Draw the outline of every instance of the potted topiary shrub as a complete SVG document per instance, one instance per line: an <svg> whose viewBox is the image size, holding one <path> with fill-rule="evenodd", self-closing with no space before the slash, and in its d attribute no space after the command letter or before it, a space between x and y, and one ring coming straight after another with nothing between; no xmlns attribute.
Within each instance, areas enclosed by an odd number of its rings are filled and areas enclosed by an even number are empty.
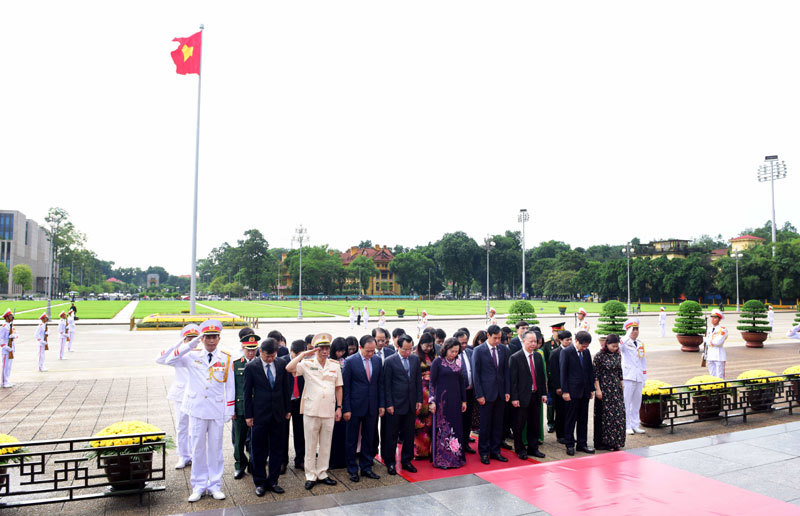
<svg viewBox="0 0 800 516"><path fill-rule="evenodd" d="M620 335L624 335L624 322L627 317L626 307L621 301L612 300L603 304L599 316L597 328L597 334L602 335L616 334Z"/></svg>
<svg viewBox="0 0 800 516"><path fill-rule="evenodd" d="M746 301L742 307L737 327L736 327L741 333L742 338L746 341L746 346L752 348L762 348L765 341L771 328L768 323L767 309L761 301L753 299Z"/></svg>
<svg viewBox="0 0 800 516"><path fill-rule="evenodd" d="M540 324L536 318L534 306L529 301L519 300L511 304L509 308L509 313L505 323L509 326L513 326L520 320L525 320L530 325Z"/></svg>
<svg viewBox="0 0 800 516"><path fill-rule="evenodd" d="M695 301L688 300L681 303L678 308L675 324L672 331L676 333L678 342L681 344L681 351L688 352L699 352L699 346L703 343L703 336L706 331L706 325L703 315L702 308L699 303Z"/></svg>
<svg viewBox="0 0 800 516"><path fill-rule="evenodd" d="M564 315L566 314L567 306L565 305L558 305L558 308L557 306L560 315Z"/></svg>

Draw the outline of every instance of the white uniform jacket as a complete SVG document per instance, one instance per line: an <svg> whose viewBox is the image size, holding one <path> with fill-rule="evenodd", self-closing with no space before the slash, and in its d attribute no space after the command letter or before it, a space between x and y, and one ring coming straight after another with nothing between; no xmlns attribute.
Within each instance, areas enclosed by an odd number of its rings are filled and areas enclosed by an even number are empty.
<svg viewBox="0 0 800 516"><path fill-rule="evenodd" d="M622 365L623 379L640 382L645 382L646 378L646 362L644 346L641 342L628 338L621 343L620 350L622 361Z"/></svg>
<svg viewBox="0 0 800 516"><path fill-rule="evenodd" d="M50 333L46 329L47 327L45 323L40 323L35 332L35 338L39 345L43 346L46 344L45 339L45 335Z"/></svg>
<svg viewBox="0 0 800 516"><path fill-rule="evenodd" d="M787 332L787 337L790 338L796 339L800 339L800 324L799 324L794 327Z"/></svg>
<svg viewBox="0 0 800 516"><path fill-rule="evenodd" d="M168 400L173 401L182 402L185 392L185 388L188 381L189 374L187 368L183 367L175 367L175 376L168 393L167 398ZM174 355L175 350L183 343L182 339L171 347L161 351L160 356L156 359L156 363L163 365L167 365L166 360L170 355Z"/></svg>
<svg viewBox="0 0 800 516"><path fill-rule="evenodd" d="M719 325L717 326L709 326L707 333L704 339L704 343L708 345L706 357L706 361L726 361L726 353L723 346L728 336L728 332L726 328Z"/></svg>
<svg viewBox="0 0 800 516"><path fill-rule="evenodd" d="M179 345L166 359L166 364L186 369L188 378L182 403L182 411L192 417L202 419L227 421L232 418L235 408L235 383L232 365L232 358L230 354L217 348L212 354L211 360L208 359L208 353L203 346L194 349L199 342L199 338L188 343Z"/></svg>
<svg viewBox="0 0 800 516"><path fill-rule="evenodd" d="M0 326L0 347L4 347L8 346L10 338L15 340L12 341L10 351L15 351L15 345L17 337L16 330L14 330L14 333L10 333L10 324L4 321Z"/></svg>
<svg viewBox="0 0 800 516"><path fill-rule="evenodd" d="M68 330L67 325L66 319L61 319L59 320L58 329L60 338L66 338Z"/></svg>

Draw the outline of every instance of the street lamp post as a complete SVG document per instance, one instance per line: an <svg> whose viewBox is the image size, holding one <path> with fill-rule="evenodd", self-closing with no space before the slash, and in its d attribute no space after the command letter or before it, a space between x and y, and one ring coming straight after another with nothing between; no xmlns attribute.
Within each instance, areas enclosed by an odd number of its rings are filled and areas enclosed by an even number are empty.
<svg viewBox="0 0 800 516"><path fill-rule="evenodd" d="M431 271L429 268L428 275L428 285L429 295L428 300L432 299L431 298Z"/></svg>
<svg viewBox="0 0 800 516"><path fill-rule="evenodd" d="M48 299L47 304L47 315L49 319L52 319L51 309L52 289L53 258L53 252L54 228L51 224L50 229L50 248L49 257L48 280L47 295Z"/></svg>
<svg viewBox="0 0 800 516"><path fill-rule="evenodd" d="M630 241L625 246L622 251L627 257L627 310L630 315L631 311L631 297L630 274L630 261L631 257L634 253L634 249Z"/></svg>
<svg viewBox="0 0 800 516"><path fill-rule="evenodd" d="M529 214L527 210L523 208L518 215L518 222L521 222L522 226L522 289L522 293L521 297L524 299L526 297L525 264L525 224L529 219Z"/></svg>
<svg viewBox="0 0 800 516"><path fill-rule="evenodd" d="M296 230L292 241L297 241L299 244L300 255L299 253L299 268L298 291L298 319L303 319L302 306L302 255L303 243L307 238L307 229L302 226L302 223Z"/></svg>
<svg viewBox="0 0 800 516"><path fill-rule="evenodd" d="M495 242L492 240L490 235L487 235L485 239L486 255L486 316L488 321L489 308L490 310L489 301L490 286L489 279L489 252L491 247L495 246Z"/></svg>
<svg viewBox="0 0 800 516"><path fill-rule="evenodd" d="M732 256L735 260L736 268L736 311L738 312L740 308L739 280L739 261L743 254L741 251L734 251Z"/></svg>
<svg viewBox="0 0 800 516"><path fill-rule="evenodd" d="M776 240L776 225L775 206L774 181L777 179L785 178L787 174L786 165L784 161L778 161L778 155L765 156L765 163L759 167L758 176L758 182L764 182L769 181L771 185L772 217L772 255L775 256Z"/></svg>

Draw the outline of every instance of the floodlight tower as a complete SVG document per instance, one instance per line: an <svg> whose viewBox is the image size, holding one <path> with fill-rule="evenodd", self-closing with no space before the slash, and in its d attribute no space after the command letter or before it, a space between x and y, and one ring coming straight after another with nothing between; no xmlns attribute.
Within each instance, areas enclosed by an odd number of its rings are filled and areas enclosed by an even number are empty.
<svg viewBox="0 0 800 516"><path fill-rule="evenodd" d="M298 242L300 251L299 258L299 269L298 292L298 298L299 302L298 307L298 319L303 319L302 306L302 256L303 242L308 239L307 232L307 228L303 228L302 223L296 230L292 240L294 242Z"/></svg>
<svg viewBox="0 0 800 516"><path fill-rule="evenodd" d="M776 242L776 225L775 206L774 183L776 179L781 179L786 177L787 173L786 165L784 161L778 161L778 155L765 156L765 163L759 167L758 176L758 182L764 182L769 181L771 185L772 215L772 255L775 256Z"/></svg>
<svg viewBox="0 0 800 516"><path fill-rule="evenodd" d="M522 294L521 296L524 300L526 297L526 282L525 273L526 275L525 266L525 223L530 219L527 209L522 208L518 215L518 222L521 222L522 226L522 290L521 288Z"/></svg>

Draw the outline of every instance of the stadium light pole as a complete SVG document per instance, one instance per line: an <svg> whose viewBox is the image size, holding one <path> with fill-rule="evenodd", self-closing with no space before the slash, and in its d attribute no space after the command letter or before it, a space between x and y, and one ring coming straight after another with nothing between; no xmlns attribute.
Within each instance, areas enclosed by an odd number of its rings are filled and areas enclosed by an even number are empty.
<svg viewBox="0 0 800 516"><path fill-rule="evenodd" d="M298 318L300 321L303 317L302 308L302 255L303 243L307 238L307 228L303 228L302 223L296 230L292 240L298 242L300 251L299 258L299 262L298 299L299 302L298 307Z"/></svg>
<svg viewBox="0 0 800 516"><path fill-rule="evenodd" d="M529 214L527 210L523 208L518 215L518 222L521 222L522 226L522 242L521 240L522 248L522 293L521 298L526 299L525 264L525 224L529 219Z"/></svg>
<svg viewBox="0 0 800 516"><path fill-rule="evenodd" d="M787 173L786 165L784 161L778 161L778 155L773 155L769 156L765 156L765 163L759 167L758 176L758 182L764 182L769 181L771 185L772 217L772 255L774 259L776 249L776 223L775 206L774 183L776 179L781 179L786 177Z"/></svg>
<svg viewBox="0 0 800 516"><path fill-rule="evenodd" d="M490 289L489 276L489 256L490 248L496 245L494 241L492 240L490 235L487 234L485 239L486 255L486 294L486 316L488 321L488 316L490 307L489 296Z"/></svg>
<svg viewBox="0 0 800 516"><path fill-rule="evenodd" d="M743 254L742 252L737 250L732 253L732 256L735 260L736 268L736 311L738 312L740 308L739 280L739 261Z"/></svg>
<svg viewBox="0 0 800 516"><path fill-rule="evenodd" d="M630 274L630 263L631 257L634 253L634 249L630 241L625 246L622 251L627 257L627 310L629 315L631 312L631 297Z"/></svg>

